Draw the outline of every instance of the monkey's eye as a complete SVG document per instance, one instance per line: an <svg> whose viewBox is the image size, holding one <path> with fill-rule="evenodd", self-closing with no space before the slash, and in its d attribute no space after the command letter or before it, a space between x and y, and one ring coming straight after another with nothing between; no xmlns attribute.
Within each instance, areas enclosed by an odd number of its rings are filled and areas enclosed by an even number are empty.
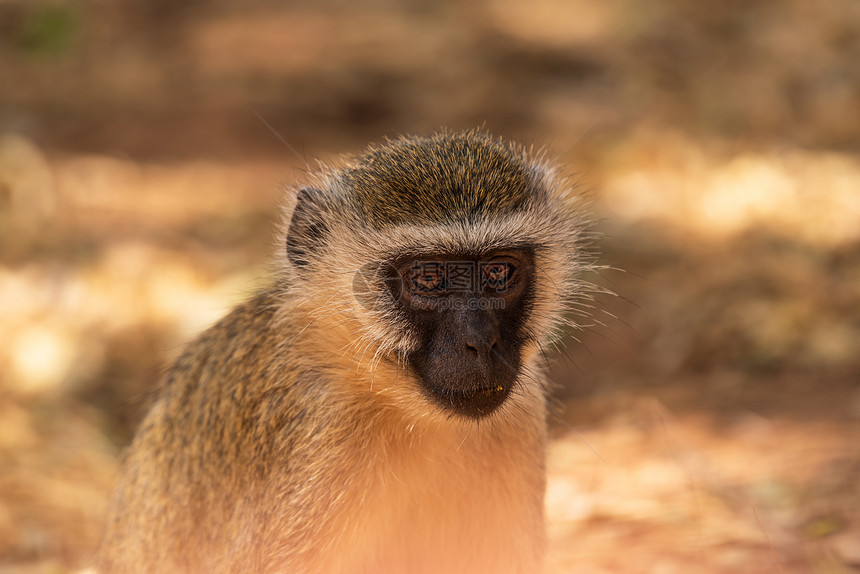
<svg viewBox="0 0 860 574"><path fill-rule="evenodd" d="M410 270L410 283L413 291L422 295L434 295L444 290L445 282L444 269L440 263L432 262L424 262L415 264Z"/></svg>
<svg viewBox="0 0 860 574"><path fill-rule="evenodd" d="M482 264L482 287L497 291L504 291L513 277L515 269L513 265L507 262L497 261Z"/></svg>

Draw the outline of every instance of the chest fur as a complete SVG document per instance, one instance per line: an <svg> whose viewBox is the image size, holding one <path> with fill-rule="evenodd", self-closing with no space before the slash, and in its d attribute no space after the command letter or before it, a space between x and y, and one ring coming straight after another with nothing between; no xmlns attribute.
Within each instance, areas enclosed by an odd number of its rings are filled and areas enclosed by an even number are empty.
<svg viewBox="0 0 860 574"><path fill-rule="evenodd" d="M308 571L330 572L419 573L425 572L476 573L537 572L543 551L544 444L539 432L520 432L515 441L473 429L451 428L374 445L357 463L332 476L335 482L340 475L341 484L332 484L330 488L343 489L336 501L337 510L327 529L328 549Z"/></svg>

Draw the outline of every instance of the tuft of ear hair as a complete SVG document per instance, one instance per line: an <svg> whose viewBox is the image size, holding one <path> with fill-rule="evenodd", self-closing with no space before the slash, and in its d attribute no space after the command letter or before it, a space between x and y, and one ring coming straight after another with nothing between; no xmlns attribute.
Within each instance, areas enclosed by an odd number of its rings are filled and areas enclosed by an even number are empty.
<svg viewBox="0 0 860 574"><path fill-rule="evenodd" d="M286 249L288 260L298 269L309 266L312 256L324 243L328 230L320 209L322 204L322 192L312 187L304 187L298 190L296 204L290 222L286 242Z"/></svg>

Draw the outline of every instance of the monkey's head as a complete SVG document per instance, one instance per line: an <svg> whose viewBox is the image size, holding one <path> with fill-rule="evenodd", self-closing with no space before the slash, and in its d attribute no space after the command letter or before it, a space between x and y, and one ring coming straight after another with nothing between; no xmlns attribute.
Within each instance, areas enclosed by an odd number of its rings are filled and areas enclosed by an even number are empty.
<svg viewBox="0 0 860 574"><path fill-rule="evenodd" d="M576 198L544 163L519 148L476 130L401 139L371 148L342 167L322 173L314 186L299 189L285 244L293 288L307 297L307 304L319 311L313 319L351 324L352 334L343 352L355 351L356 360L387 361L398 364L405 385L419 392L446 412L478 420L520 395L543 395L535 377L529 375L530 360L563 319L564 304L579 290L577 278L582 266L581 250L582 222Z"/></svg>

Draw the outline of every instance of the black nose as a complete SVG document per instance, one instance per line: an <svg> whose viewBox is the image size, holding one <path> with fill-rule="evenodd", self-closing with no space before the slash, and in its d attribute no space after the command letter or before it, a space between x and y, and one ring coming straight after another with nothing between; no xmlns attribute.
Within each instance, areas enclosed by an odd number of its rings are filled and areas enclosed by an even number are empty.
<svg viewBox="0 0 860 574"><path fill-rule="evenodd" d="M454 310L437 318L440 329L435 330L427 346L410 357L428 396L445 409L466 417L477 419L488 415L505 402L514 385L519 368L519 346L509 345L500 330L499 320L484 309Z"/></svg>
<svg viewBox="0 0 860 574"><path fill-rule="evenodd" d="M498 335L494 333L487 337L483 337L477 336L467 337L465 341L465 345L469 352L481 358L488 359L496 348L498 341Z"/></svg>
<svg viewBox="0 0 860 574"><path fill-rule="evenodd" d="M469 353L482 359L487 360L491 358L493 352L496 348L498 342L499 336L498 330L492 318L483 313L472 313L461 316L460 321L461 328L463 329L462 340Z"/></svg>

